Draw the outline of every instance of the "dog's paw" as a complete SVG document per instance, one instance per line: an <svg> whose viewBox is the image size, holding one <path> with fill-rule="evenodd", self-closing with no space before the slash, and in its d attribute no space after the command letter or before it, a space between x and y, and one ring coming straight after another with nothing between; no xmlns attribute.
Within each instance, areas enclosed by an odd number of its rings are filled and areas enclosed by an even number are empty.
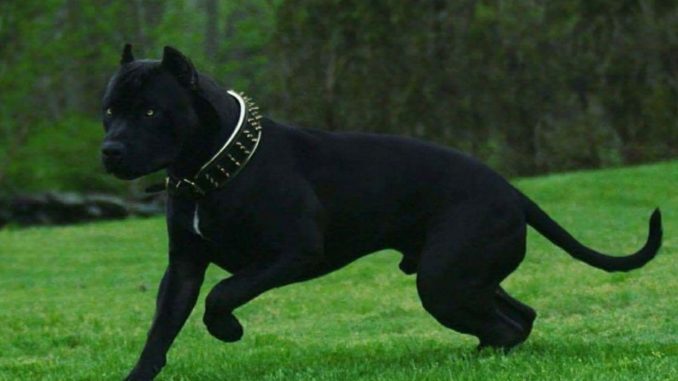
<svg viewBox="0 0 678 381"><path fill-rule="evenodd" d="M232 313L216 316L211 316L207 314L204 316L203 321L206 326L209 333L216 338L225 342L234 342L239 340L242 338L244 331L242 326L237 319Z"/></svg>

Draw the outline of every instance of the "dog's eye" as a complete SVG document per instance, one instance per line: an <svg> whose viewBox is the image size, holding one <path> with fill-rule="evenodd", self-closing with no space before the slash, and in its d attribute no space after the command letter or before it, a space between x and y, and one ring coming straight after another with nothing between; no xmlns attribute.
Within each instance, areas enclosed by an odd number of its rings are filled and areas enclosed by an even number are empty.
<svg viewBox="0 0 678 381"><path fill-rule="evenodd" d="M105 110L105 112L106 116L110 116L109 117L113 115L112 107L111 109L110 107Z"/></svg>
<svg viewBox="0 0 678 381"><path fill-rule="evenodd" d="M151 109L147 109L145 113L146 116L151 117L155 115L155 110Z"/></svg>

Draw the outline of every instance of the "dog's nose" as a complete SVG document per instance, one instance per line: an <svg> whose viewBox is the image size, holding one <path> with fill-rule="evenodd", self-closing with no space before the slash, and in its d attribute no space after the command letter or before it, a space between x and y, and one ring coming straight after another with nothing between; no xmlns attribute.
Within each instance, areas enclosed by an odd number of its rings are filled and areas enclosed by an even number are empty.
<svg viewBox="0 0 678 381"><path fill-rule="evenodd" d="M119 159L123 156L124 152L124 144L117 142L106 142L102 145L102 149L101 149L103 157L107 159Z"/></svg>

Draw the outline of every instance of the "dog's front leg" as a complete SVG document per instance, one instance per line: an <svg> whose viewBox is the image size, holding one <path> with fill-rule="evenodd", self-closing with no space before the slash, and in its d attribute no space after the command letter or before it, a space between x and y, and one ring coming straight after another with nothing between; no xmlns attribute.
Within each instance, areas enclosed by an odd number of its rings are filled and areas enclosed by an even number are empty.
<svg viewBox="0 0 678 381"><path fill-rule="evenodd" d="M220 282L211 290L206 299L206 307L203 320L209 331L213 336L223 341L230 342L239 340L243 333L242 326L232 314L233 310L253 299L264 292L274 288L298 281L313 269L317 256L308 255L302 256L291 255L282 257L267 265L248 268Z"/></svg>
<svg viewBox="0 0 678 381"><path fill-rule="evenodd" d="M160 284L156 306L156 312L141 355L135 367L125 380L152 380L160 371L165 364L167 351L185 322L196 302L208 263L197 263L193 260L185 260L174 258L170 253L170 262Z"/></svg>

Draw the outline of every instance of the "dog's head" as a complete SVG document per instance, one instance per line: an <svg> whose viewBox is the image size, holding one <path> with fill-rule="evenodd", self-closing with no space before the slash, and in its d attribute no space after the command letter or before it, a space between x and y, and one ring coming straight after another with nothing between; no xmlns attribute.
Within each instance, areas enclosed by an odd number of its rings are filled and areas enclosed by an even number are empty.
<svg viewBox="0 0 678 381"><path fill-rule="evenodd" d="M110 80L105 92L102 110L105 135L101 150L103 164L107 171L122 179L134 179L169 166L178 156L183 143L200 122L195 105L195 94L197 86L198 75L190 60L177 50L170 47L165 47L162 61L146 60L135 60L130 47L127 43L123 51L119 69Z"/></svg>

